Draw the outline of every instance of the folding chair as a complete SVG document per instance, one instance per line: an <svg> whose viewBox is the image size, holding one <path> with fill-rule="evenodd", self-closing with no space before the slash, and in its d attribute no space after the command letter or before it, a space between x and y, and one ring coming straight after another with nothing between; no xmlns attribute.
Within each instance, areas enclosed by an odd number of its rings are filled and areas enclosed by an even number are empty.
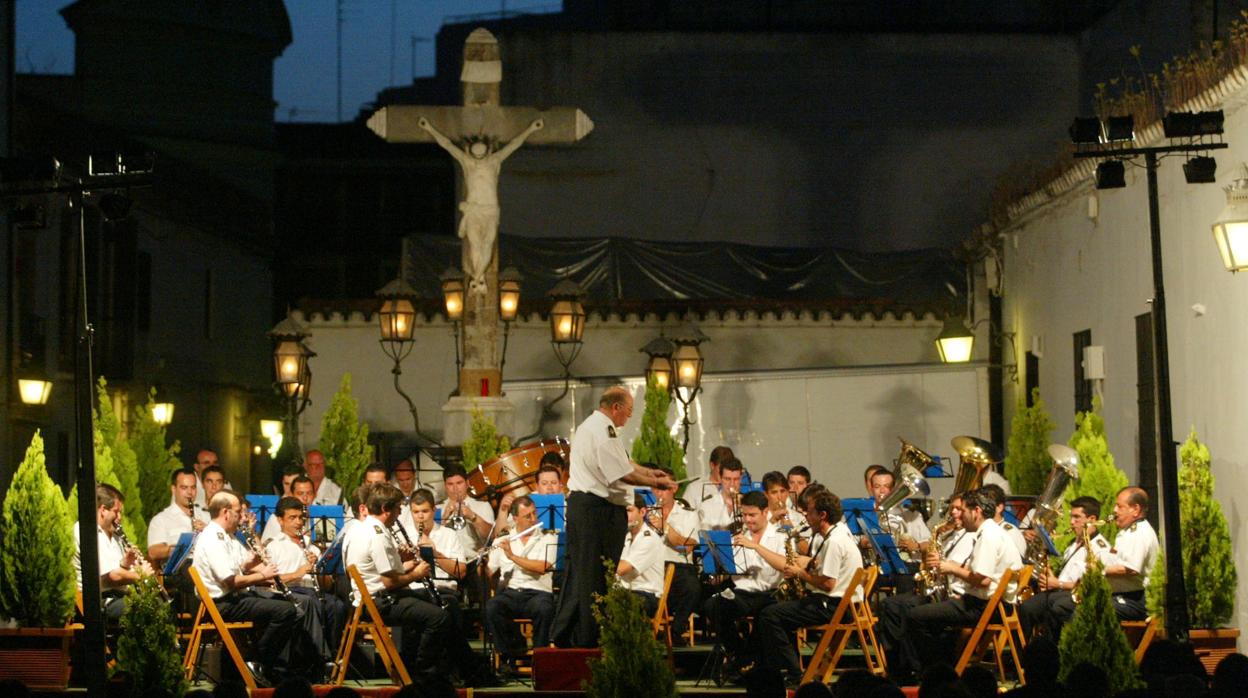
<svg viewBox="0 0 1248 698"><path fill-rule="evenodd" d="M659 598L658 606L652 620L653 633L658 636L662 631L668 656L671 662L673 647L671 627L672 619L668 614L668 598L675 570L674 564L668 562L665 566L665 572L662 592Z"/></svg>
<svg viewBox="0 0 1248 698"><path fill-rule="evenodd" d="M1012 659L1020 684L1025 684L1025 678L1021 660L1021 651L1026 647L1026 642L1017 611L1017 604L1001 602L999 608L1000 623L989 624L989 631L996 633L993 642L994 654L999 676L1004 680L1004 665L1002 657L1003 648L1009 645ZM1023 566L1016 574L1016 588L1019 592L1027 588L1034 569L1034 565L1028 564Z"/></svg>
<svg viewBox="0 0 1248 698"><path fill-rule="evenodd" d="M847 644L851 634L858 631L858 626L855 620L845 621L845 617L853 605L853 597L869 574L866 568L858 568L852 578L832 616L826 624L813 627L822 631L822 636L807 665L801 680L802 684L814 681L827 682L836 668Z"/></svg>
<svg viewBox="0 0 1248 698"><path fill-rule="evenodd" d="M360 600L344 630L344 634L336 654L334 672L329 683L333 685L341 685L345 682L352 650L357 634L366 633L371 636L386 669L393 683L404 687L412 683L410 676L394 643L389 629L381 615L356 566L352 565L346 569L358 592ZM362 619L365 611L368 615L368 620Z"/></svg>
<svg viewBox="0 0 1248 698"><path fill-rule="evenodd" d="M954 670L960 675L972 660L982 655L982 644L988 641L999 641L997 630L992 630L993 620L998 614L1004 594L1010 583L1015 578L1016 572L1007 569L998 584L996 590L990 597L974 628L964 628L961 635L967 639ZM1019 661L1017 651L1014 647L1009 632L1006 637L1018 662Z"/></svg>
<svg viewBox="0 0 1248 698"><path fill-rule="evenodd" d="M870 605L870 598L879 576L879 568L875 566L865 568L866 574L862 584L862 601L851 600L850 611L853 617L859 644L862 649L868 671L875 675L886 676L887 668L885 655L880 646L874 629L878 621Z"/></svg>
<svg viewBox="0 0 1248 698"><path fill-rule="evenodd" d="M1129 642L1134 646L1134 658L1137 665L1141 662L1145 653L1161 629L1159 619L1155 617L1150 617L1143 621L1121 621L1120 625ZM1138 636L1138 642L1134 639Z"/></svg>
<svg viewBox="0 0 1248 698"><path fill-rule="evenodd" d="M251 629L255 626L250 622L225 622L204 584L198 570L192 566L188 570L200 602L191 627L191 631L183 664L185 678L189 681L193 680L205 632L212 631L217 632L237 670L247 687L253 690L257 688L256 680L245 663L231 632L233 630ZM204 622L205 613L209 618L208 622Z"/></svg>

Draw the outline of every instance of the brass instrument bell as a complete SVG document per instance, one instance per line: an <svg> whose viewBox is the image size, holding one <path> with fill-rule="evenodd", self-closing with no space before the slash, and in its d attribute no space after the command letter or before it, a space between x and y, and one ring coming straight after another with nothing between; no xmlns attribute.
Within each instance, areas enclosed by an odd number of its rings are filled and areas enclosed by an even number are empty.
<svg viewBox="0 0 1248 698"><path fill-rule="evenodd" d="M1079 456L1076 450L1062 444L1051 444L1046 450L1054 463L1042 493L1038 496L1034 506L1035 515L1032 519L1051 531L1056 525L1060 514L1061 500L1066 489L1071 482L1079 477Z"/></svg>
<svg viewBox="0 0 1248 698"><path fill-rule="evenodd" d="M925 497L930 494L930 487L923 477L921 472L913 463L919 461L920 457L924 457L928 460L925 465L934 462L932 458L901 438L902 450L897 460L897 468L894 473L895 485L894 490L877 505L878 511L888 511L902 502L918 493Z"/></svg>
<svg viewBox="0 0 1248 698"><path fill-rule="evenodd" d="M959 455L960 461L959 469L955 479L953 493L962 493L982 487L984 475L988 468L1004 460L1001 449L990 442L971 436L958 436L951 439L951 445Z"/></svg>

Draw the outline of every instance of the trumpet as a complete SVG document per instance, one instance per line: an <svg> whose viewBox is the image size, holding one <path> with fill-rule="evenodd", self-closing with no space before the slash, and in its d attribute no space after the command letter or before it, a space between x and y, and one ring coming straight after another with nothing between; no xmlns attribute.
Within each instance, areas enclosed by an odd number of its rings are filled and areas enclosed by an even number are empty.
<svg viewBox="0 0 1248 698"><path fill-rule="evenodd" d="M444 524L447 528L457 532L464 529L468 525L466 518L462 515L463 505L463 500L459 500L455 513L446 520Z"/></svg>
<svg viewBox="0 0 1248 698"><path fill-rule="evenodd" d="M1084 574L1093 573L1100 574L1104 572L1100 561L1093 553L1091 549L1091 538L1097 528L1107 522L1099 521L1086 521L1080 535L1080 539L1083 545L1087 563ZM1082 601L1078 582L1071 591L1072 602L1077 605Z"/></svg>
<svg viewBox="0 0 1248 698"><path fill-rule="evenodd" d="M741 495L739 491L732 493L733 503L732 520L728 528L729 532L734 536L739 534L745 529L741 507Z"/></svg>

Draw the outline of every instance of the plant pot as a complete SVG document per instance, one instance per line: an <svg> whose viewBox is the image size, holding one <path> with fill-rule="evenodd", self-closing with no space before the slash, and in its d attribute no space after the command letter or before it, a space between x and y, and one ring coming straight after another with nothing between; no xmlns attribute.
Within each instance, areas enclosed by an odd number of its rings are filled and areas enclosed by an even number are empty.
<svg viewBox="0 0 1248 698"><path fill-rule="evenodd" d="M69 648L74 629L65 627L51 628L16 628L0 629L0 676L21 681L31 689L40 690L65 690L68 685L70 673Z"/></svg>
<svg viewBox="0 0 1248 698"><path fill-rule="evenodd" d="M1212 676L1218 663L1227 656L1237 651L1237 641L1240 635L1240 630L1233 628L1218 628L1216 629L1192 629L1189 633L1189 641L1209 675Z"/></svg>

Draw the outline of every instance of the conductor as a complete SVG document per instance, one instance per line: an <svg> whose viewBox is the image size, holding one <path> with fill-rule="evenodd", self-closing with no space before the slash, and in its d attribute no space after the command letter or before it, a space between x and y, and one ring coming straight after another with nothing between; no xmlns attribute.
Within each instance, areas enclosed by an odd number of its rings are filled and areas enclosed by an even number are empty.
<svg viewBox="0 0 1248 698"><path fill-rule="evenodd" d="M578 427L572 439L567 502L567 529L568 555L567 576L561 591L552 637L558 647L597 647L598 630L592 616L593 593L606 593L604 557L618 565L627 532L626 507L633 497L630 485L674 490L675 484L669 475L657 469L644 468L630 460L618 432L632 415L633 398L624 386L615 386L603 391L597 410Z"/></svg>

